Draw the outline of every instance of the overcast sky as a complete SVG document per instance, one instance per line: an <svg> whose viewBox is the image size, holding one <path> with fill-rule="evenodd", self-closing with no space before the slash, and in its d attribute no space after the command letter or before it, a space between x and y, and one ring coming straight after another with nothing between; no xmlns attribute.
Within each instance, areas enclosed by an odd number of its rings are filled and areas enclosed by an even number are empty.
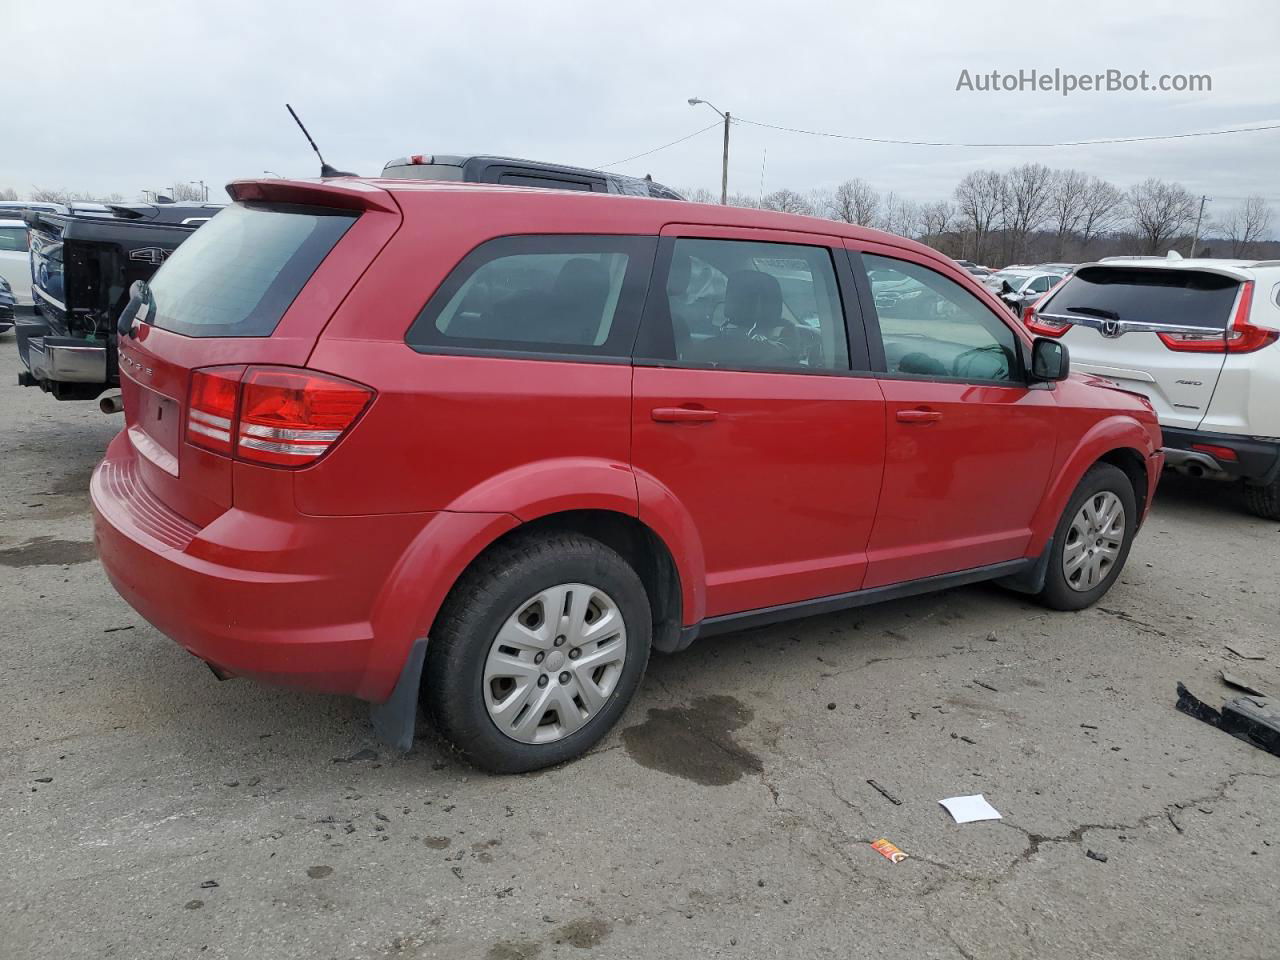
<svg viewBox="0 0 1280 960"><path fill-rule="evenodd" d="M697 95L748 120L875 137L960 141L1036 142L1180 133L1280 121L1280 4L1273 0L1145 4L1075 3L1054 8L1020 2L809 3L798 2L558 3L311 2L0 0L5 51L28 62L6 71L0 183L24 193L33 185L137 196L140 190L198 178L215 185L268 171L314 177L318 165L282 105L291 101L334 166L374 175L388 159L410 153L498 153L597 167L636 154L717 121L710 109L685 103ZM823 139L742 125L732 129L730 191L751 193L830 186L855 175L919 201L948 196L961 174L978 166L1006 167L1027 160L1076 167L1126 186L1149 175L1175 179L1223 207L1252 192L1280 201L1280 131L1153 143L1040 149L891 146ZM1211 74L1213 89L1206 93L978 93L955 91L960 71L1055 69L1080 73L1104 71ZM719 129L613 169L685 187L719 188Z"/></svg>

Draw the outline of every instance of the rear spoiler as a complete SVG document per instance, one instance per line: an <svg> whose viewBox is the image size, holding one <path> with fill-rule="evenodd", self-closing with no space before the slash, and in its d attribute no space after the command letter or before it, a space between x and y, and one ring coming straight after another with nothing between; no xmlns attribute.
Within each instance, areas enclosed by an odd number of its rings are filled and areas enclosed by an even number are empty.
<svg viewBox="0 0 1280 960"><path fill-rule="evenodd" d="M322 180L287 180L277 179L232 181L226 188L233 201L262 201L304 204L363 211L377 211L399 214L400 210L390 193L383 189L353 178Z"/></svg>

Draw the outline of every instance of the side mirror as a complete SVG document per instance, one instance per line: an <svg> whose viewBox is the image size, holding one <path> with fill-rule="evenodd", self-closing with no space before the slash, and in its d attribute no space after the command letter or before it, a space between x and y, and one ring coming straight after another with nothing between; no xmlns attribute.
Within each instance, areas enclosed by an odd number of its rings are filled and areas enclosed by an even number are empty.
<svg viewBox="0 0 1280 960"><path fill-rule="evenodd" d="M1055 382L1067 379L1070 371L1069 351L1065 344L1053 339L1041 337L1035 339L1032 346L1031 376L1034 381L1043 382Z"/></svg>

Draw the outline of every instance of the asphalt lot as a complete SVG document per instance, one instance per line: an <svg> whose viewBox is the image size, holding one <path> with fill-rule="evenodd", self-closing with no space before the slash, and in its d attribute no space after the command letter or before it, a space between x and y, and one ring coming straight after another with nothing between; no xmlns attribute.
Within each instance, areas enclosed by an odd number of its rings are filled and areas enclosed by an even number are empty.
<svg viewBox="0 0 1280 960"><path fill-rule="evenodd" d="M621 957L1134 958L1275 958L1280 952L1275 892L1280 870L1280 760L1174 711L1174 682L1183 679L1215 703L1230 692L1215 678L1220 667L1280 690L1277 524L1250 518L1217 488L1167 480L1121 581L1098 609L1055 615L991 587L973 588L709 640L676 657L657 658L624 721L590 756L563 768L520 777L493 778L457 764L429 737L402 757L376 744L362 704L216 680L205 667L148 626L114 594L94 559L86 488L90 471L121 419L17 387L13 334L0 336L0 616L0 785L0 957L484 958ZM954 825L937 800L981 791L1005 815L1002 821ZM895 866L867 845L884 835L911 855ZM1241 661L1223 645L1245 642L1267 659ZM871 778L902 801L896 806L866 783Z"/></svg>

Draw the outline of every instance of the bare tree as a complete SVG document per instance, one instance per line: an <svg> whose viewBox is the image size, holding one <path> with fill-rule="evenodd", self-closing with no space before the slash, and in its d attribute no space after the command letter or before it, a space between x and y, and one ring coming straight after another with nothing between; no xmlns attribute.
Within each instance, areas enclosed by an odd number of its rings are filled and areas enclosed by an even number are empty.
<svg viewBox="0 0 1280 960"><path fill-rule="evenodd" d="M895 192L891 191L885 195L878 227L890 233L905 237L912 238L920 232L918 228L920 213L919 205L914 202L897 196Z"/></svg>
<svg viewBox="0 0 1280 960"><path fill-rule="evenodd" d="M806 197L792 190L784 188L765 195L761 206L765 209L788 213L810 215L813 211L810 202Z"/></svg>
<svg viewBox="0 0 1280 960"><path fill-rule="evenodd" d="M704 187L696 187L698 188L683 189L679 191L689 202L706 203L714 204L719 202L719 195Z"/></svg>
<svg viewBox="0 0 1280 960"><path fill-rule="evenodd" d="M171 197L175 201L180 202L203 201L203 191L199 184L178 182L160 192Z"/></svg>
<svg viewBox="0 0 1280 960"><path fill-rule="evenodd" d="M1131 187L1126 196L1127 215L1143 245L1143 252L1150 255L1163 252L1187 227L1195 214L1195 200L1181 184L1166 182L1153 177Z"/></svg>
<svg viewBox="0 0 1280 960"><path fill-rule="evenodd" d="M1124 194L1111 183L1095 176L1090 177L1081 200L1082 215L1078 227L1083 256L1093 239L1108 232L1116 226L1124 214Z"/></svg>
<svg viewBox="0 0 1280 960"><path fill-rule="evenodd" d="M15 201L19 199L16 191L12 188L0 188L0 200L7 201Z"/></svg>
<svg viewBox="0 0 1280 960"><path fill-rule="evenodd" d="M1043 164L1026 163L1012 169L1004 176L1001 197L1002 222L1005 229L1009 261L1020 261L1025 257L1028 236L1046 223L1051 215L1053 171Z"/></svg>
<svg viewBox="0 0 1280 960"><path fill-rule="evenodd" d="M1084 215L1084 198L1089 185L1089 177L1081 171L1068 169L1055 171L1052 179L1050 202L1051 219L1056 228L1054 255L1056 260L1063 260L1068 240L1077 232Z"/></svg>
<svg viewBox="0 0 1280 960"><path fill-rule="evenodd" d="M732 206L757 209L762 207L762 203L755 197L748 194L737 193L728 195L728 205Z"/></svg>
<svg viewBox="0 0 1280 960"><path fill-rule="evenodd" d="M808 192L807 197L812 215L831 219L835 219L833 215L835 208L835 193L829 188L814 188Z"/></svg>
<svg viewBox="0 0 1280 960"><path fill-rule="evenodd" d="M1000 214L1003 189L1003 177L998 172L991 170L976 170L966 175L955 188L954 195L960 218L973 237L972 258L979 262L985 261L991 232L997 222Z"/></svg>
<svg viewBox="0 0 1280 960"><path fill-rule="evenodd" d="M1264 197L1254 194L1242 202L1221 221L1219 228L1231 244L1231 256L1236 257L1248 256L1253 245L1266 237L1271 225L1271 212Z"/></svg>
<svg viewBox="0 0 1280 960"><path fill-rule="evenodd" d="M40 202L60 203L65 204L74 199L79 199L75 192L62 189L56 189L33 187L29 194L29 199Z"/></svg>
<svg viewBox="0 0 1280 960"><path fill-rule="evenodd" d="M831 219L862 226L873 226L879 218L881 200L878 192L859 177L842 182L835 190Z"/></svg>
<svg viewBox="0 0 1280 960"><path fill-rule="evenodd" d="M947 201L937 201L923 204L919 207L919 223L921 230L921 240L930 245L937 245L943 236L952 230L956 219L956 211L953 205Z"/></svg>

